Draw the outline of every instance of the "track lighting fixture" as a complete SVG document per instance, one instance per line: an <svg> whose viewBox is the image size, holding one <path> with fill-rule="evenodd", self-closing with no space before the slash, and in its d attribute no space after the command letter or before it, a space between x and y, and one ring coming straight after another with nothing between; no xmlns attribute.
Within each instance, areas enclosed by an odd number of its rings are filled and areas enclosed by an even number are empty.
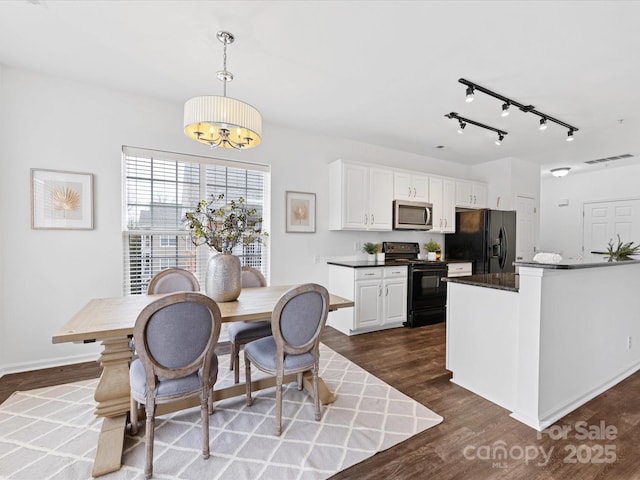
<svg viewBox="0 0 640 480"><path fill-rule="evenodd" d="M476 90L500 100L504 102L502 108L502 116L508 115L509 107L514 104L517 108L526 113L531 113L540 117L541 117L540 125L540 129L543 130L543 124L545 128L549 120L568 129L567 141L572 141L574 137L572 135L580 129L539 111L532 105L525 105L490 90L463 78L461 78L457 81L467 86L467 96L466 101L470 102L469 95L474 96L473 95Z"/></svg>
<svg viewBox="0 0 640 480"><path fill-rule="evenodd" d="M466 124L470 124L489 130L496 132L498 135L498 139L496 142L497 145L500 145L505 136L508 132L474 121L464 117L459 116L457 112L452 112L445 115L446 118L458 120L459 124L458 132L462 134L464 127L465 129Z"/></svg>
<svg viewBox="0 0 640 480"><path fill-rule="evenodd" d="M551 169L550 172L553 176L557 177L561 177L565 176L569 173L570 169L570 167L563 167L559 168Z"/></svg>
<svg viewBox="0 0 640 480"><path fill-rule="evenodd" d="M468 103L473 101L474 99L474 87L470 86L466 89L466 96L465 101Z"/></svg>

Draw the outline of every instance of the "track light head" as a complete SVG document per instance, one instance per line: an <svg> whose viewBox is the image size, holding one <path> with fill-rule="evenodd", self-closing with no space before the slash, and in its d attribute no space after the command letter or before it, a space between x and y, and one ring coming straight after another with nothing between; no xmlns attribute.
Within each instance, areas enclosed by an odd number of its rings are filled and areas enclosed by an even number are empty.
<svg viewBox="0 0 640 480"><path fill-rule="evenodd" d="M569 142L574 140L574 135L573 137L574 131L575 130L571 129L567 132L567 136L566 141L568 141Z"/></svg>
<svg viewBox="0 0 640 480"><path fill-rule="evenodd" d="M474 99L474 94L475 90L472 86L468 86L468 87L466 90L466 96L465 101L468 103L473 101Z"/></svg>
<svg viewBox="0 0 640 480"><path fill-rule="evenodd" d="M459 120L459 127L457 131L459 134L463 134L464 132L464 128L466 127L466 123L461 120Z"/></svg>
<svg viewBox="0 0 640 480"><path fill-rule="evenodd" d="M540 119L540 123L539 130L543 131L547 129L547 119L543 117L543 118Z"/></svg>
<svg viewBox="0 0 640 480"><path fill-rule="evenodd" d="M499 133L498 135L498 139L495 142L496 145L501 145L502 142L505 136Z"/></svg>
<svg viewBox="0 0 640 480"><path fill-rule="evenodd" d="M502 111L501 116L504 117L508 116L510 112L510 103L507 102L502 105Z"/></svg>

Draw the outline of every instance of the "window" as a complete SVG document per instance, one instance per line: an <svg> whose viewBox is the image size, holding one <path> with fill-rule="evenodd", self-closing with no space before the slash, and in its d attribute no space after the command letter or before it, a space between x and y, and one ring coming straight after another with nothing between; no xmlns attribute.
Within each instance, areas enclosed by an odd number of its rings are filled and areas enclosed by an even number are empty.
<svg viewBox="0 0 640 480"><path fill-rule="evenodd" d="M123 185L124 197L123 230L124 276L123 289L125 294L144 294L151 277L164 268L177 267L192 271L204 286L204 275L209 252L206 247L196 248L192 243L183 221L184 213L194 209L199 200L223 193L230 199L245 198L248 206L257 209L258 214L264 218L265 228L268 232L268 192L269 170L266 166L129 147L123 147ZM268 277L268 249L263 243L247 246L238 245L232 252L241 259L241 264L256 267Z"/></svg>

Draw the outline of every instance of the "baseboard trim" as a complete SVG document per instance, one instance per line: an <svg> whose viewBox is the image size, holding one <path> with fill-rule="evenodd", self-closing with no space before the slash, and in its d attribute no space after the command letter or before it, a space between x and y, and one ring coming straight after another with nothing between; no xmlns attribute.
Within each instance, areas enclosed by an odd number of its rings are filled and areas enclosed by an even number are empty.
<svg viewBox="0 0 640 480"><path fill-rule="evenodd" d="M5 375L43 369L93 361L97 361L98 357L95 352L84 354L37 361L29 362L16 363L0 367L0 379Z"/></svg>

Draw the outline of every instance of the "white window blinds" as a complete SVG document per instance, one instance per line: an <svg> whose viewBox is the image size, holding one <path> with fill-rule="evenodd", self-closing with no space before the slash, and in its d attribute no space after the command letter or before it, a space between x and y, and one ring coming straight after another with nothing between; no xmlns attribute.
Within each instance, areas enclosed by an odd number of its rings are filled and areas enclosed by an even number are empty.
<svg viewBox="0 0 640 480"><path fill-rule="evenodd" d="M186 212L194 209L199 200L223 193L227 199L245 198L250 208L256 208L258 215L263 217L266 231L269 225L268 196L268 167L196 156L127 147L123 147L123 181L124 201L123 226L124 277L123 286L124 294L137 294L146 293L148 283L152 276L164 268L177 267L193 271L204 287L204 274L210 251L204 246L197 248L192 244L183 221ZM240 257L242 264L256 267L268 277L268 248L263 243L249 246L238 245L232 253Z"/></svg>

